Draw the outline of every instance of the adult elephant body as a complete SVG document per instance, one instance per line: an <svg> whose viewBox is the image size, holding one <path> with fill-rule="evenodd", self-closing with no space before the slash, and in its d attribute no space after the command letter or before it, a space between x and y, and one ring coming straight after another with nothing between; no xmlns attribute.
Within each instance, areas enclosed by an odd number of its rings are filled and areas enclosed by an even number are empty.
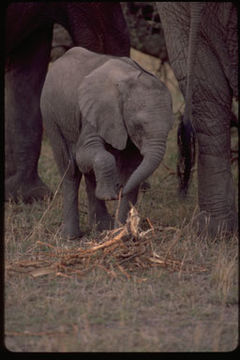
<svg viewBox="0 0 240 360"><path fill-rule="evenodd" d="M183 121L186 125L190 121L194 127L198 144L198 187L199 205L201 213L197 222L201 228L206 225L206 220L208 217L210 233L215 234L221 227L230 232L236 228L237 220L233 181L231 172L230 151L230 127L232 116L232 97L237 96L238 66L237 9L233 3L210 3L162 2L157 5L164 31L170 62L186 101L186 107Z"/></svg>
<svg viewBox="0 0 240 360"><path fill-rule="evenodd" d="M25 201L30 201L34 198L39 199L50 193L48 189L38 176L37 168L41 145L42 131L42 123L39 104L41 92L47 70L51 48L53 24L58 23L65 27L69 32L75 44L96 52L118 56L128 56L130 49L129 37L125 21L122 14L120 5L116 3L47 2L38 2L36 3L14 3L8 6L6 16L6 53L5 76L5 171L6 178L5 189L5 200L10 198L17 200L19 196Z"/></svg>

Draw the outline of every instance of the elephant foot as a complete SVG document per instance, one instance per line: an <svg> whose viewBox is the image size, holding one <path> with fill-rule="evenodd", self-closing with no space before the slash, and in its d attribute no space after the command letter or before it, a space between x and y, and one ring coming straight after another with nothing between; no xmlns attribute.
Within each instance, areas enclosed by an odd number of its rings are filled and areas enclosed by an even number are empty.
<svg viewBox="0 0 240 360"><path fill-rule="evenodd" d="M84 236L86 234L84 233L83 232L79 230L75 231L69 231L65 228L64 227L61 233L61 237L65 240L73 241L78 240Z"/></svg>
<svg viewBox="0 0 240 360"><path fill-rule="evenodd" d="M38 176L35 181L31 181L21 178L20 180L18 176L14 175L6 180L5 187L5 202L10 200L16 202L20 200L26 203L30 203L36 200L42 200L48 197L52 197L52 193L48 187L42 181Z"/></svg>
<svg viewBox="0 0 240 360"><path fill-rule="evenodd" d="M194 219L193 224L193 226L195 230L199 236L208 236L212 238L217 237L215 236L227 237L232 236L236 231L237 233L238 225L237 214L234 214L231 218L227 219L221 219L214 217L210 215L206 212L202 212Z"/></svg>
<svg viewBox="0 0 240 360"><path fill-rule="evenodd" d="M112 217L108 214L105 216L98 216L96 223L96 225L97 231L101 232L105 230L110 230L114 228L114 221Z"/></svg>

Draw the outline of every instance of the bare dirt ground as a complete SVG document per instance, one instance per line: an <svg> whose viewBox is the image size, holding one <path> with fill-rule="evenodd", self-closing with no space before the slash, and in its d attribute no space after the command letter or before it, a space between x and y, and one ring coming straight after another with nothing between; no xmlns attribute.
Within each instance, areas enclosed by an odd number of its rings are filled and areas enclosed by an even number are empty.
<svg viewBox="0 0 240 360"><path fill-rule="evenodd" d="M214 239L197 237L192 228L191 221L197 211L197 193L196 170L186 200L180 200L177 194L176 162L177 158L176 133L178 122L178 113L183 107L183 99L177 87L173 76L168 66L159 74L159 60L132 50L132 57L148 70L158 74L171 90L176 121L169 135L166 154L162 164L149 180L151 187L139 195L137 210L141 219L139 227L143 230L152 229L148 236L152 251L166 262L149 266L140 259L133 269L131 258L119 268L114 257L107 263L100 263L85 272L79 270L76 264L63 266L52 272L37 272L40 261L45 261L41 269L50 264L56 254L79 250L100 239L102 235L88 227L86 194L83 182L80 189L80 222L82 229L86 234L82 241L68 242L60 237L60 232L62 213L62 200L59 188L60 179L47 138L44 136L38 172L55 193L54 199L34 203L30 205L5 203L5 345L10 351L19 352L194 352L222 352L234 350L238 344L238 236L225 239L220 235ZM238 172L237 161L233 161L232 168L237 195ZM237 131L232 129L232 148L236 150L238 141ZM114 214L116 203L108 203L110 211ZM90 261L98 261L95 255Z"/></svg>

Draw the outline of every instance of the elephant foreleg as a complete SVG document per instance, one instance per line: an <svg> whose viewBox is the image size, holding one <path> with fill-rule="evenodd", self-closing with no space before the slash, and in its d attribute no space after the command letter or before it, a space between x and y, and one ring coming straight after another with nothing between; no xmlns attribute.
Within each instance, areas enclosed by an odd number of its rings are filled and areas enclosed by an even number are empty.
<svg viewBox="0 0 240 360"><path fill-rule="evenodd" d="M44 197L50 195L50 191L46 185L42 182L38 175L37 169L41 146L42 132L42 122L40 112L40 96L47 69L51 46L52 30L50 27L49 29L32 34L25 42L23 46L10 55L7 61L5 79L5 159L6 169L5 200L11 199L16 200L20 197L26 202Z"/></svg>
<svg viewBox="0 0 240 360"><path fill-rule="evenodd" d="M112 228L113 224L113 222L112 218L109 214L104 200L99 200L95 195L96 183L95 178L93 174L85 174L86 189L88 198L88 208L89 224L92 228L96 223L98 231L103 231L103 230Z"/></svg>

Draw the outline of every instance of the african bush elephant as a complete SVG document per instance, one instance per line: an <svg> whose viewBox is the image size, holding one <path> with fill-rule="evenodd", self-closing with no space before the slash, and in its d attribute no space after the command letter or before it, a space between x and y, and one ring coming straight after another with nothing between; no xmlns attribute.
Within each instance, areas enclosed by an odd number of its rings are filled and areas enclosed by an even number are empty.
<svg viewBox="0 0 240 360"><path fill-rule="evenodd" d="M9 5L6 11L5 46L6 59L5 70L5 171L6 178L5 187L5 200L11 198L15 200L20 196L24 202L42 198L50 192L46 185L39 178L37 168L41 145L42 131L42 123L39 104L42 87L47 71L51 47L53 24L58 23L66 28L72 37L74 45L82 46L96 52L118 56L128 56L130 49L128 31L119 3L66 2L16 2Z"/></svg>
<svg viewBox="0 0 240 360"><path fill-rule="evenodd" d="M198 144L198 193L200 213L197 223L200 229L205 228L208 221L208 232L213 235L222 228L231 233L237 226L237 215L235 205L235 200L230 158L230 127L232 116L232 97L237 96L238 88L238 61L237 12L236 6L232 3L208 2L193 3L181 2L159 2L157 5L164 31L170 62L186 101L185 113L181 127L184 137L182 141L185 148L185 158L190 154L186 149L186 139L191 143L191 126L193 126ZM188 177L184 178L185 167L182 176L182 188L187 187ZM187 160L182 163L186 167Z"/></svg>
<svg viewBox="0 0 240 360"><path fill-rule="evenodd" d="M171 96L165 85L160 82L155 76L145 71L136 63L127 57L115 57L94 53L80 47L75 47L68 51L51 66L48 72L41 96L41 108L44 126L47 132L60 173L63 178L63 220L65 236L72 237L79 236L78 205L78 190L82 173L85 177L89 204L89 216L91 225L95 220L99 225L100 230L109 226L111 221L104 200L118 199L118 192L123 185L122 196L119 212L119 221L124 224L129 208L129 202L135 204L140 183L150 176L160 163L164 155L167 136L173 122Z"/></svg>

